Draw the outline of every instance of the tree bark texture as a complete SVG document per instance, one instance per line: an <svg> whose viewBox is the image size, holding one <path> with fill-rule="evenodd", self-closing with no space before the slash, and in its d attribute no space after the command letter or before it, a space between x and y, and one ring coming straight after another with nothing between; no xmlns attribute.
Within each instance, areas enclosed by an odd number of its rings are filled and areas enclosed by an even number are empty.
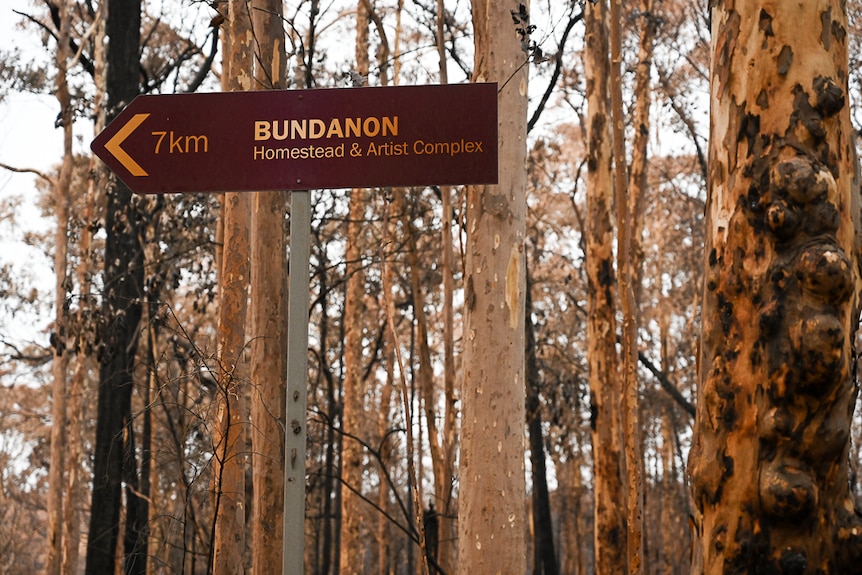
<svg viewBox="0 0 862 575"><path fill-rule="evenodd" d="M286 192L259 192L252 196L250 311L251 393L250 397L252 458L252 573L269 573L274 565L283 565L284 457L283 421L286 402L287 304L286 216L288 197ZM284 89L286 85L286 55L282 17L283 3L279 0L254 0L252 4L254 32L256 39L256 76L258 88Z"/></svg>
<svg viewBox="0 0 862 575"><path fill-rule="evenodd" d="M74 373L69 391L69 427L67 435L67 496L65 502L65 548L62 568L64 573L78 573L83 510L85 506L87 475L84 470L83 459L83 444L84 394L89 395L88 375L93 366L93 345L96 335L80 329L76 335L78 352L75 359ZM92 278L96 276L93 254L93 230L87 226L80 231L79 248L80 257L76 272L79 295L79 306L77 312L78 325L85 325L85 318L92 316L95 302L92 296ZM97 40L93 60L95 89L93 104L95 112L94 133L98 133L105 127L106 69L106 52L104 43L106 20L105 15L107 6L101 3L97 12L98 21L93 35ZM91 224L99 202L97 196L102 197L100 186L104 179L105 170L101 167L98 159L92 155L82 220Z"/></svg>
<svg viewBox="0 0 862 575"><path fill-rule="evenodd" d="M391 497L391 486L385 481L378 481L377 490L377 504L380 509L386 510L386 514L378 512L376 533L377 549L378 575L387 575L394 570L398 548L393 537L394 526L387 515L396 506ZM393 423L391 414L398 384L395 373L395 347L397 343L394 332L386 328L383 334L383 356L380 361L386 375L380 389L380 399L377 417L377 437L382 438L389 436ZM384 465L391 461L395 448L395 443L391 438L380 444L382 461ZM381 325L386 325L389 317L395 313L391 298L385 298L379 312ZM392 265L384 265L382 271L382 286L392 286L395 276ZM381 251L384 261L388 261L394 255L392 243L388 243ZM390 237L394 237L397 229L397 220L388 219L386 233Z"/></svg>
<svg viewBox="0 0 862 575"><path fill-rule="evenodd" d="M217 574L224 573L241 574L245 571L244 556L246 547L245 476L246 452L246 391L242 389L243 355L245 348L245 328L248 311L248 291L250 271L250 198L247 193L227 192L224 196L223 214L224 232L223 260L221 266L217 339L218 369L217 410L214 434L215 455L214 460L215 521L212 547L211 570ZM231 91L250 90L253 86L254 41L251 23L251 5L245 0L230 0L228 7L228 35L230 39L230 51L227 56L230 71L226 79L226 87Z"/></svg>
<svg viewBox="0 0 862 575"><path fill-rule="evenodd" d="M621 62L622 30L622 0L610 0L610 49L611 72L610 79L613 126L613 144L617 232L617 266L622 328L621 362L622 366L622 412L621 416L625 465L627 549L627 574L632 575L642 575L644 571L643 544L643 472L642 445L639 402L640 394L637 372L638 354L638 332L635 293L632 283L634 262L632 256L632 234L633 222L630 216L627 167L626 160Z"/></svg>
<svg viewBox="0 0 862 575"><path fill-rule="evenodd" d="M249 269L249 194L229 191L225 196L224 216L225 224L225 246L220 290L218 334L218 368L217 409L214 433L214 470L215 518L212 557L212 573L244 573L245 529L245 430L247 426L243 416L245 411L242 372L246 322Z"/></svg>
<svg viewBox="0 0 862 575"><path fill-rule="evenodd" d="M757 573L807 574L860 572L862 529L849 489L848 457L850 421L856 394L851 376L859 294L858 193L849 109L846 3L838 0L803 2L783 0L766 3L715 2L712 15L711 124L701 374L694 442L689 461L694 508L694 574Z"/></svg>
<svg viewBox="0 0 862 575"><path fill-rule="evenodd" d="M58 30L56 59L57 71L55 95L58 101L63 132L63 159L59 175L54 185L54 207L57 221L54 260L55 282L55 313L52 374L53 379L52 390L51 462L49 472L47 502L48 538L49 545L46 571L47 575L60 575L61 571L64 543L64 503L67 433L67 378L68 358L66 340L68 336L66 332L67 263L70 192L73 162L72 135L72 102L67 81L68 61L68 42L71 26L68 4L65 0L58 4L60 26Z"/></svg>
<svg viewBox="0 0 862 575"><path fill-rule="evenodd" d="M631 227L631 279L635 302L641 302L644 255L643 242L644 213L646 204L648 160L648 143L650 134L651 80L654 45L659 19L654 9L654 0L640 0L639 7L641 26L639 36L639 48L634 83L634 134L632 144L632 157L628 177L628 216Z"/></svg>
<svg viewBox="0 0 862 575"><path fill-rule="evenodd" d="M588 307L587 334L594 481L595 563L597 575L615 575L626 571L626 533L621 444L620 377L616 347L616 277L614 269L612 210L613 200L613 185L611 163L609 25L606 0L595 3L587 3L585 20L586 32L587 126L587 210L585 244L588 283L587 292Z"/></svg>
<svg viewBox="0 0 862 575"><path fill-rule="evenodd" d="M134 362L138 341L138 325L142 316L141 302L143 294L143 252L139 242L137 216L130 190L115 177L110 177L106 197L103 316L105 323L99 350L100 367L95 445L93 464L93 487L86 562L86 575L103 575L115 572L115 557L120 528L121 488L125 442L131 435L131 404ZM141 12L141 0L109 0L106 30L109 41L106 78L108 117L112 118L139 93L139 55Z"/></svg>
<svg viewBox="0 0 862 575"><path fill-rule="evenodd" d="M365 414L365 394L363 379L363 319L365 312L365 273L363 267L359 239L364 236L362 232L369 192L365 190L354 190L351 195L347 229L346 268L347 279L345 300L344 371L344 398L343 429L347 435L343 437L341 478L343 483L341 502L341 538L340 573L347 575L358 575L364 570L363 551L366 546L362 536L364 523L362 509L365 504L362 498L364 448L358 439L364 440L368 430Z"/></svg>
<svg viewBox="0 0 862 575"><path fill-rule="evenodd" d="M340 511L341 543L339 559L340 574L349 575L358 575L364 567L363 554L365 543L362 536L363 520L362 507L366 504L362 501L363 467L363 447L358 439L364 440L367 432L363 415L365 411L365 392L363 378L363 319L365 312L365 272L362 261L363 248L360 244L363 232L370 191L355 188L350 196L346 240L346 290L344 304L344 335L343 428L346 435L342 437L341 466L341 502ZM370 16L368 3L358 0L356 19L356 36L355 43L356 73L365 78L369 72L369 28Z"/></svg>
<svg viewBox="0 0 862 575"><path fill-rule="evenodd" d="M462 394L463 413L460 490L458 574L475 575L524 572L526 568L524 439L525 435L525 349L524 330L525 281L524 248L525 225L527 68L519 37L513 29L512 14L530 9L527 2L476 0L472 5L475 52L474 81L491 81L499 83L499 185L469 186L466 203L465 314Z"/></svg>

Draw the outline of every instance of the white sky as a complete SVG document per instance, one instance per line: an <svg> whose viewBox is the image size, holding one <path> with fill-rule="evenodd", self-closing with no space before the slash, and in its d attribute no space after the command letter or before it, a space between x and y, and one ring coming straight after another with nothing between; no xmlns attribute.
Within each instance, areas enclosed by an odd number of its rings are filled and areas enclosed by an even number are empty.
<svg viewBox="0 0 862 575"><path fill-rule="evenodd" d="M0 161L21 168L47 169L62 156L61 131L54 128L53 123L58 111L56 100L50 95L42 96L15 93L0 103ZM27 53L31 51L35 57L40 55L40 46L32 31L28 33L17 28L16 24L22 19L14 11L26 12L31 9L29 0L4 0L0 9L0 50L10 50L17 47ZM10 193L9 188L20 191L33 181L33 176L11 176L6 172L0 178L0 194Z"/></svg>
<svg viewBox="0 0 862 575"><path fill-rule="evenodd" d="M53 127L58 109L56 101L51 95L41 95L12 93L0 103L0 163L20 168L31 168L47 172L62 156L62 133ZM36 188L36 176L29 174L16 174L0 168L0 203L20 197L20 203L12 221L0 221L0 266L12 265L16 273L41 289L50 289L53 284L52 262L47 255L21 241L27 231L47 231L52 225L41 218L35 204ZM0 50L7 51L16 47L37 53L40 47L38 38L15 27L20 18L13 10L24 11L30 9L29 0L3 0L0 10ZM47 338L45 331L49 318L17 316L13 319L0 318L0 336L20 341Z"/></svg>

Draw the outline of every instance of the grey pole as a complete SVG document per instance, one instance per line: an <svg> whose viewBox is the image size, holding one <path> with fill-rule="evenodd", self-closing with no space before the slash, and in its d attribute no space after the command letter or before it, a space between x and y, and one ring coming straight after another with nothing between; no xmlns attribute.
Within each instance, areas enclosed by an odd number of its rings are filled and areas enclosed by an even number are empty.
<svg viewBox="0 0 862 575"><path fill-rule="evenodd" d="M304 538L306 438L308 320L309 292L310 226L310 191L304 190L291 192L288 322L287 391L285 418L285 450L283 574L288 575L304 575Z"/></svg>

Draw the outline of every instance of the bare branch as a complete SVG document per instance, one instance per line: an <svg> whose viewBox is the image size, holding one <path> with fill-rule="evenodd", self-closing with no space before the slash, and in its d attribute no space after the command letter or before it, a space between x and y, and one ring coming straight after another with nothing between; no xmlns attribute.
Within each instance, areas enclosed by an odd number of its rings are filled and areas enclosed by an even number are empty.
<svg viewBox="0 0 862 575"><path fill-rule="evenodd" d="M18 173L30 173L35 175L44 180L52 186L56 185L55 184L55 180L43 172L34 168L19 168L0 162L0 168L4 169L11 172Z"/></svg>

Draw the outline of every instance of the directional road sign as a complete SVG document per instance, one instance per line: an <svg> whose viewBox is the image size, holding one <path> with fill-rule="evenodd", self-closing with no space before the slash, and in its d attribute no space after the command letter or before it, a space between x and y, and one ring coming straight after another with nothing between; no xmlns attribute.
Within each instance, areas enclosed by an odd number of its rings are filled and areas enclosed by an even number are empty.
<svg viewBox="0 0 862 575"><path fill-rule="evenodd" d="M496 83L362 88L138 96L91 144L92 150L136 193L290 190L325 188L497 183L497 87Z"/></svg>

